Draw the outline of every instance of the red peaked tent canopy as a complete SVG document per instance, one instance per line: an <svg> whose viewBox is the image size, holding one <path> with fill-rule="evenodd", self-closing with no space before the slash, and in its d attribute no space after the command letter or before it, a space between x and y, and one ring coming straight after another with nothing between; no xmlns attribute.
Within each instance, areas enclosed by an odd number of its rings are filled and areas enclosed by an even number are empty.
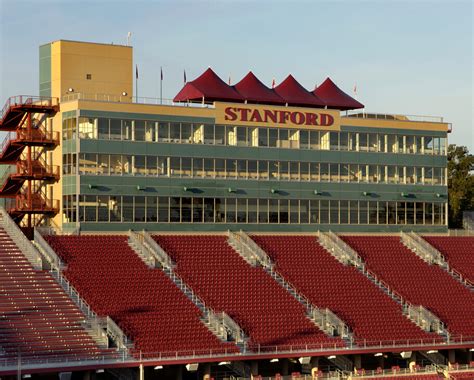
<svg viewBox="0 0 474 380"><path fill-rule="evenodd" d="M287 102L278 95L271 89L267 87L250 71L240 82L239 82L233 86L236 91L247 101L251 103L259 103L268 104L283 105Z"/></svg>
<svg viewBox="0 0 474 380"><path fill-rule="evenodd" d="M292 106L301 106L305 107L309 106L316 107L324 107L325 105L324 101L312 93L306 90L302 85L298 83L294 77L290 74L284 81L274 88L274 91L281 97L285 100L285 102Z"/></svg>
<svg viewBox="0 0 474 380"><path fill-rule="evenodd" d="M220 79L210 67L203 74L194 80L185 84L181 91L174 97L173 101L177 102L196 101L200 101L204 98L205 101L214 101L218 100L236 102L243 102L242 96Z"/></svg>
<svg viewBox="0 0 474 380"><path fill-rule="evenodd" d="M364 105L353 98L344 92L328 77L324 82L313 91L313 94L317 96L325 102L328 108L332 108L342 110L346 110L364 108Z"/></svg>

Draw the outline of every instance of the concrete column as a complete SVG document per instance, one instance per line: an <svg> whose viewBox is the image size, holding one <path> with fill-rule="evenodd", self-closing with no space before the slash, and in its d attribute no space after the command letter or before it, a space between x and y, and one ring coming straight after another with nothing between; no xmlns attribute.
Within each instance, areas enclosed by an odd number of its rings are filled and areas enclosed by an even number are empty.
<svg viewBox="0 0 474 380"><path fill-rule="evenodd" d="M282 359L280 359L281 365L281 374L284 376L288 376L289 372L289 360L284 358Z"/></svg>
<svg viewBox="0 0 474 380"><path fill-rule="evenodd" d="M355 368L359 369L363 367L362 366L361 355L357 354L358 355L354 355L354 364Z"/></svg>
<svg viewBox="0 0 474 380"><path fill-rule="evenodd" d="M139 366L139 373L138 371L139 375L139 380L144 380L145 376L144 375L144 366L145 365L141 364Z"/></svg>
<svg viewBox="0 0 474 380"><path fill-rule="evenodd" d="M251 370L251 379L256 378L254 377L258 376L258 361L256 360L252 360L250 364Z"/></svg>
<svg viewBox="0 0 474 380"><path fill-rule="evenodd" d="M408 364L410 372L414 372L415 370L417 357L417 353L414 351L413 351L409 360Z"/></svg>
<svg viewBox="0 0 474 380"><path fill-rule="evenodd" d="M204 373L203 380L210 380L211 376L211 367L210 363L205 363L204 366Z"/></svg>
<svg viewBox="0 0 474 380"><path fill-rule="evenodd" d="M319 369L318 370L319 361L319 357L311 357L310 366L311 364L311 375L313 379L316 379L318 377L318 373Z"/></svg>
<svg viewBox="0 0 474 380"><path fill-rule="evenodd" d="M448 349L448 359L449 363L453 364L454 363L456 362L455 354L455 350L454 349L450 349L449 351Z"/></svg>
<svg viewBox="0 0 474 380"><path fill-rule="evenodd" d="M181 380L183 377L183 365L178 365L176 369L176 380Z"/></svg>

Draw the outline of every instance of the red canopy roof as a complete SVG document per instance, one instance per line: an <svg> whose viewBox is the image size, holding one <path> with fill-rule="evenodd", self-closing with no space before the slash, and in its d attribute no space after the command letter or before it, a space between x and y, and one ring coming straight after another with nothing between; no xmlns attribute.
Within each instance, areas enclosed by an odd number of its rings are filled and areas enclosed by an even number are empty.
<svg viewBox="0 0 474 380"><path fill-rule="evenodd" d="M353 98L344 92L328 77L324 82L313 91L313 94L317 96L325 102L328 108L332 108L336 109L343 110L355 109L364 108L364 105Z"/></svg>
<svg viewBox="0 0 474 380"><path fill-rule="evenodd" d="M240 82L239 82L233 86L242 97L247 101L251 103L257 103L270 104L283 105L286 103L285 100L278 95L271 89L267 87L250 71Z"/></svg>
<svg viewBox="0 0 474 380"><path fill-rule="evenodd" d="M285 102L292 106L301 106L324 107L325 105L324 101L312 93L306 90L302 85L298 83L294 77L290 74L284 81L274 88L274 91L281 97L285 100Z"/></svg>
<svg viewBox="0 0 474 380"><path fill-rule="evenodd" d="M177 102L194 101L200 101L204 98L205 101L212 101L219 100L235 102L242 102L243 100L242 96L238 93L230 86L220 79L210 67L203 74L194 80L185 84L181 91L176 95L173 101Z"/></svg>

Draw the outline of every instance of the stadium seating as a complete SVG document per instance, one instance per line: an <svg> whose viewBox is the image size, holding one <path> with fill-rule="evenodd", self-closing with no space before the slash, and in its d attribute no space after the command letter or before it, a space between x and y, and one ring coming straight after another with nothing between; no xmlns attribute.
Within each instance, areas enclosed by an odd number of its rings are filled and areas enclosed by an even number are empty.
<svg viewBox="0 0 474 380"><path fill-rule="evenodd" d="M398 376L390 376L372 377L367 377L367 379L374 380L428 380L437 380L444 379L444 377L436 374L425 374L427 375L419 374L412 374L408 375L406 374L402 374ZM358 377L353 377L356 378Z"/></svg>
<svg viewBox="0 0 474 380"><path fill-rule="evenodd" d="M474 237L451 237L429 236L423 236L424 239L443 254L449 265L457 271L464 277L473 283L474 283Z"/></svg>
<svg viewBox="0 0 474 380"><path fill-rule="evenodd" d="M467 339L474 336L474 294L443 269L435 265L429 265L420 258L412 251L405 247L398 236L340 236L343 240L355 249L365 261L368 268L374 272L407 300L416 305L422 305L430 310L445 322L451 334L462 335Z"/></svg>
<svg viewBox="0 0 474 380"><path fill-rule="evenodd" d="M163 357L166 353L179 352L183 355L197 353L238 352L238 348L233 344L220 341L201 321L202 313L160 269L150 269L128 245L127 236L95 235L93 236L51 236L45 237L50 245L67 264L66 276L98 315L111 317L135 343L135 349L147 354L160 353Z"/></svg>
<svg viewBox="0 0 474 380"><path fill-rule="evenodd" d="M470 372L449 372L450 378L450 379L457 380L470 380L474 379L474 371Z"/></svg>
<svg viewBox="0 0 474 380"><path fill-rule="evenodd" d="M56 356L67 357L71 359L92 358L109 351L100 349L92 338L81 325L84 316L78 308L48 272L34 269L30 263L4 230L0 228L0 358L11 358L21 355L22 359L33 358L47 358L51 359Z"/></svg>
<svg viewBox="0 0 474 380"><path fill-rule="evenodd" d="M260 267L251 267L227 242L227 237L220 235L209 236L197 235L161 235L153 237L177 264L176 271L210 307L218 311L223 311L236 321L249 336L253 345L286 347L303 348L307 345L345 345L339 338L331 338L318 329L306 316L305 307L301 304Z"/></svg>
<svg viewBox="0 0 474 380"><path fill-rule="evenodd" d="M277 270L316 306L330 309L346 322L353 332L359 344L383 341L395 341L406 344L407 340L433 339L442 340L440 336L426 333L402 315L402 307L393 300L355 268L351 266L345 266L338 261L325 249L318 242L315 236L266 236L256 235L251 238L269 255L276 265Z"/></svg>

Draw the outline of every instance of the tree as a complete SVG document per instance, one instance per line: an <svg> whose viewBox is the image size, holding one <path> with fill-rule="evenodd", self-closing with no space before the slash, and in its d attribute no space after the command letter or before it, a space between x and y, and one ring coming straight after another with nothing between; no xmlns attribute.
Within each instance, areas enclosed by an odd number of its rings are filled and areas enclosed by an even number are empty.
<svg viewBox="0 0 474 380"><path fill-rule="evenodd" d="M474 210L474 156L470 154L467 147L463 146L457 146L452 144L448 146L448 198L449 228L462 228L462 215L463 211Z"/></svg>

